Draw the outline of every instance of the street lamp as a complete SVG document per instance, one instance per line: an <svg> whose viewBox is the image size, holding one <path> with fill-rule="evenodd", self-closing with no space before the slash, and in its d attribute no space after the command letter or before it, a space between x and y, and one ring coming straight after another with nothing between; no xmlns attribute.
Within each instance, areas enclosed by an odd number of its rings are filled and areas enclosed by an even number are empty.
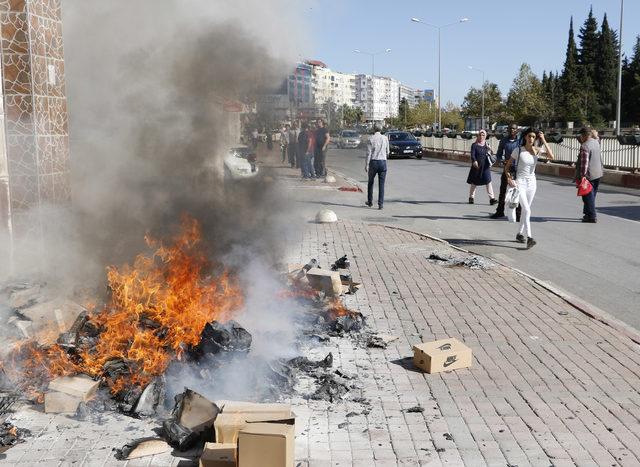
<svg viewBox="0 0 640 467"><path fill-rule="evenodd" d="M425 22L418 18L413 17L410 21L426 26L436 28L438 31L438 102L437 100L438 108L438 130L441 131L442 129L441 86L441 29L460 23L469 21L469 18L464 17L455 22L450 23L442 25L436 25Z"/></svg>
<svg viewBox="0 0 640 467"><path fill-rule="evenodd" d="M621 125L621 108L622 86L622 50L623 38L622 34L623 24L623 20L624 0L621 0L620 7L620 25L618 35L619 39L618 76L618 81L616 117L616 136L620 135Z"/></svg>
<svg viewBox="0 0 640 467"><path fill-rule="evenodd" d="M482 105L481 126L483 130L485 127L485 81L486 83L485 76L485 71L474 67L472 66L468 66L469 69L472 70L482 73Z"/></svg>
<svg viewBox="0 0 640 467"><path fill-rule="evenodd" d="M371 58L371 114L372 120L374 117L374 108L375 86L375 82L374 78L375 74L375 56L381 54L386 53L390 53L392 49L388 48L383 50L374 52L370 52L357 49L354 50L354 53L369 55Z"/></svg>

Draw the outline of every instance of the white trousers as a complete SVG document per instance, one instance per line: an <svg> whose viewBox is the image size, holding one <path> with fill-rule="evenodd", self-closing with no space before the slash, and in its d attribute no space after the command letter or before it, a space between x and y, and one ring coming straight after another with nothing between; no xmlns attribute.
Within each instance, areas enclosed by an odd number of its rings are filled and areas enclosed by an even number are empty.
<svg viewBox="0 0 640 467"><path fill-rule="evenodd" d="M531 237L531 227L530 223L531 213L531 207L536 191L537 186L535 174L524 177L519 177L517 181L519 193L519 203L521 207L521 219L520 223L519 234L523 235L526 233L526 237Z"/></svg>

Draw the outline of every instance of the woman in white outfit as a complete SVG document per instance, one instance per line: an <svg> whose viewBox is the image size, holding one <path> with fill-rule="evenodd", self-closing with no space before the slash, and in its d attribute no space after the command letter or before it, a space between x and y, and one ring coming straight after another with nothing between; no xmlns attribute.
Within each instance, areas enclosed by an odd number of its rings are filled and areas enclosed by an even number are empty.
<svg viewBox="0 0 640 467"><path fill-rule="evenodd" d="M554 158L553 154L546 140L542 131L537 131L532 128L527 128L522 134L522 146L514 150L504 169L508 182L509 186L517 187L519 192L519 203L522 210L519 231L515 239L521 243L526 243L526 248L528 249L534 246L537 242L532 238L530 221L531 215L531 207L536 191L536 183L535 170L539 154L544 154L545 157L550 160ZM515 181L512 177L510 170L511 164L516 164L516 176ZM535 146L536 139L539 139L540 147Z"/></svg>

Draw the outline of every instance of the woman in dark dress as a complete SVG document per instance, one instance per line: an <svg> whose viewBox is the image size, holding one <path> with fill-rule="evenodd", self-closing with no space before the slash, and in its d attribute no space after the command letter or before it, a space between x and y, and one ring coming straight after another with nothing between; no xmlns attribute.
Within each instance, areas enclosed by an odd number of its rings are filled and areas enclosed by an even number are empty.
<svg viewBox="0 0 640 467"><path fill-rule="evenodd" d="M469 204L474 204L475 191L477 186L485 186L490 199L490 205L496 204L497 200L495 199L491 181L491 164L488 155L490 148L486 141L486 130L480 130L476 140L471 147L471 155L472 165L466 182L470 185L469 194Z"/></svg>

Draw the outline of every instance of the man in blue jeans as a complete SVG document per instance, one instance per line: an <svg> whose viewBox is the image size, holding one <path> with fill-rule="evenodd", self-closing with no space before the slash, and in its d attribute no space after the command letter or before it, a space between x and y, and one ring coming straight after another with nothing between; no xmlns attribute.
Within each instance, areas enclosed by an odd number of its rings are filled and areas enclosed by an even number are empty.
<svg viewBox="0 0 640 467"><path fill-rule="evenodd" d="M378 176L379 191L378 196L378 209L382 210L384 202L384 187L387 170L387 159L389 152L389 143L388 138L380 133L380 129L377 125L374 129L374 133L369 139L367 147L367 152L365 164L365 170L368 174L368 183L367 200L366 205L372 208L373 202L373 186L376 175Z"/></svg>
<svg viewBox="0 0 640 467"><path fill-rule="evenodd" d="M600 145L597 139L593 138L592 129L588 127L583 127L580 131L579 140L581 144L578 160L576 163L576 173L575 178L577 185L584 176L589 180L593 188L589 194L582 196L583 204L583 215L582 222L587 223L596 223L597 219L595 202L600 180L603 175L603 167L601 157L601 150Z"/></svg>

